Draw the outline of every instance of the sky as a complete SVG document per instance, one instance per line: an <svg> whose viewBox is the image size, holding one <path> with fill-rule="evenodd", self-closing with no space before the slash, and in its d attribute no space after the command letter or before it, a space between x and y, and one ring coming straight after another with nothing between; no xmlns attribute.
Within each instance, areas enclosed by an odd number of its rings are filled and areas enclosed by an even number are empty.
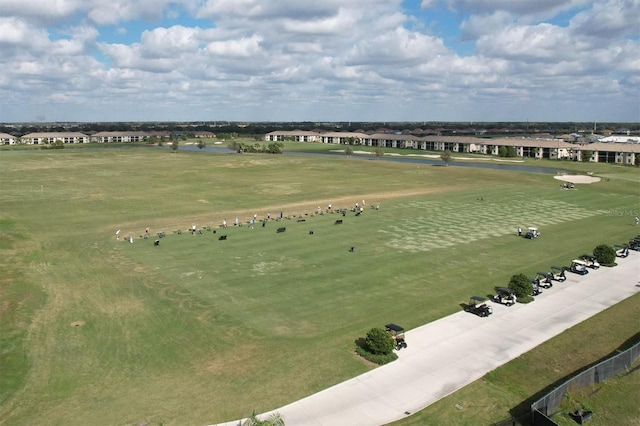
<svg viewBox="0 0 640 426"><path fill-rule="evenodd" d="M640 122L640 0L0 0L0 122L210 121L313 122L455 121L460 122L531 121Z"/></svg>

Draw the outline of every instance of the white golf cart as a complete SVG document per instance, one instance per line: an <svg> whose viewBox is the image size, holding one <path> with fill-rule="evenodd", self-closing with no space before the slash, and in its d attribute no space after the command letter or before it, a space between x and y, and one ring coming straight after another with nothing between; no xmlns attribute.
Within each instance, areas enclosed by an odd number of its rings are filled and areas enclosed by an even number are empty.
<svg viewBox="0 0 640 426"><path fill-rule="evenodd" d="M529 227L526 234L525 233L525 238L530 239L534 239L539 237L540 235L538 228L534 227Z"/></svg>
<svg viewBox="0 0 640 426"><path fill-rule="evenodd" d="M574 259L571 264L569 271L576 274L582 275L586 275L589 271L588 271L586 262L583 261L579 259Z"/></svg>

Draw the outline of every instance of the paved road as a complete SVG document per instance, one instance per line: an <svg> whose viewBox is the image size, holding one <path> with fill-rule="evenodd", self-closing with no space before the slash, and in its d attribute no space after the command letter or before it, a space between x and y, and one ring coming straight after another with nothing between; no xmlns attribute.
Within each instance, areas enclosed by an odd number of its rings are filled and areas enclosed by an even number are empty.
<svg viewBox="0 0 640 426"><path fill-rule="evenodd" d="M321 426L382 425L405 417L420 410L453 392L482 377L487 373L528 351L573 326L640 291L640 253L633 252L625 259L617 259L618 267L593 270L584 276L567 273L567 282L557 283L537 297L535 302L525 305L517 304L509 308L492 302L494 314L484 319L462 311L407 332L406 337L409 347L398 352L399 359L392 363L378 368L275 410L291 426ZM227 426L237 426L238 421L221 424Z"/></svg>

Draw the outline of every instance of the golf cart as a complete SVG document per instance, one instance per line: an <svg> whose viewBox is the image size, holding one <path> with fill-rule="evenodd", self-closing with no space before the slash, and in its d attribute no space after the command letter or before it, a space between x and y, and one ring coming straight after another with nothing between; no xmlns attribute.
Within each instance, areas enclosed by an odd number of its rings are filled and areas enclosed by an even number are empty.
<svg viewBox="0 0 640 426"><path fill-rule="evenodd" d="M396 343L395 349L399 351L399 350L403 348L407 348L407 344L405 340L404 328L396 324L390 323L385 325L386 330L392 337Z"/></svg>
<svg viewBox="0 0 640 426"><path fill-rule="evenodd" d="M547 289L552 287L553 285L552 281L553 279L553 274L549 272L537 272L536 278L538 281L538 285L543 288Z"/></svg>
<svg viewBox="0 0 640 426"><path fill-rule="evenodd" d="M532 291L531 296L537 296L542 293L542 289L540 287L540 281L537 277L531 280L532 286Z"/></svg>
<svg viewBox="0 0 640 426"><path fill-rule="evenodd" d="M502 304L506 306L510 306L514 305L516 301L516 297L513 290L509 288L503 287L496 287L496 295L492 296L492 301Z"/></svg>
<svg viewBox="0 0 640 426"><path fill-rule="evenodd" d="M530 239L534 239L538 237L539 237L540 234L537 228L535 227L529 227L527 233L525 234L525 238Z"/></svg>
<svg viewBox="0 0 640 426"><path fill-rule="evenodd" d="M597 269L601 266L598 262L596 257L591 254L584 254L581 256L581 260L583 260L586 264L586 266L592 269Z"/></svg>
<svg viewBox="0 0 640 426"><path fill-rule="evenodd" d="M629 246L625 244L626 245L616 245L614 246L616 251L616 257L625 258L629 255Z"/></svg>
<svg viewBox="0 0 640 426"><path fill-rule="evenodd" d="M551 266L551 273L553 277L552 279L559 282L564 282L566 279L565 271L568 269L566 267L556 266Z"/></svg>
<svg viewBox="0 0 640 426"><path fill-rule="evenodd" d="M492 314L492 308L486 304L486 298L478 296L472 296L469 303L465 309L468 312L472 313L481 317L486 317Z"/></svg>
<svg viewBox="0 0 640 426"><path fill-rule="evenodd" d="M585 275L589 272L587 268L587 264L583 261L578 259L574 259L571 264L569 271L580 275Z"/></svg>
<svg viewBox="0 0 640 426"><path fill-rule="evenodd" d="M636 251L640 251L640 238L636 237L636 238L630 240L628 246L629 249Z"/></svg>

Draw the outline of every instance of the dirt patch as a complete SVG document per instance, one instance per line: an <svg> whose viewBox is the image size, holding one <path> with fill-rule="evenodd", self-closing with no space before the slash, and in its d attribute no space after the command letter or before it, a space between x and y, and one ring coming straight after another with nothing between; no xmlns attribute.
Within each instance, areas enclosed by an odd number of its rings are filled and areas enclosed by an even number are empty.
<svg viewBox="0 0 640 426"><path fill-rule="evenodd" d="M602 179L599 177L580 175L558 175L553 177L555 179L576 184L589 184L598 182Z"/></svg>
<svg viewBox="0 0 640 426"><path fill-rule="evenodd" d="M75 328L83 327L85 324L85 322L83 321L75 321L70 324L70 325Z"/></svg>
<svg viewBox="0 0 640 426"><path fill-rule="evenodd" d="M344 196L330 199L325 198L295 203L262 206L250 209L227 211L218 211L213 216L209 214L197 216L190 216L189 223L195 223L199 226L209 225L216 229L225 217L228 221L233 217L238 216L240 222L244 223L250 219L254 213L260 212L257 219L261 220L270 211L272 220L282 211L288 216L315 212L320 205L325 210L330 202L332 205L332 209L349 208L363 199L367 201L367 206L372 206L388 200L420 196L441 193L467 188L463 185L457 186L453 185L443 187L400 190L384 192L376 192L364 194ZM167 234L178 229L185 231L185 219L179 221L171 220L165 221L163 225L154 224L154 228L164 230ZM148 222L135 224L131 223L122 224L121 235L138 235L130 229L144 229Z"/></svg>

